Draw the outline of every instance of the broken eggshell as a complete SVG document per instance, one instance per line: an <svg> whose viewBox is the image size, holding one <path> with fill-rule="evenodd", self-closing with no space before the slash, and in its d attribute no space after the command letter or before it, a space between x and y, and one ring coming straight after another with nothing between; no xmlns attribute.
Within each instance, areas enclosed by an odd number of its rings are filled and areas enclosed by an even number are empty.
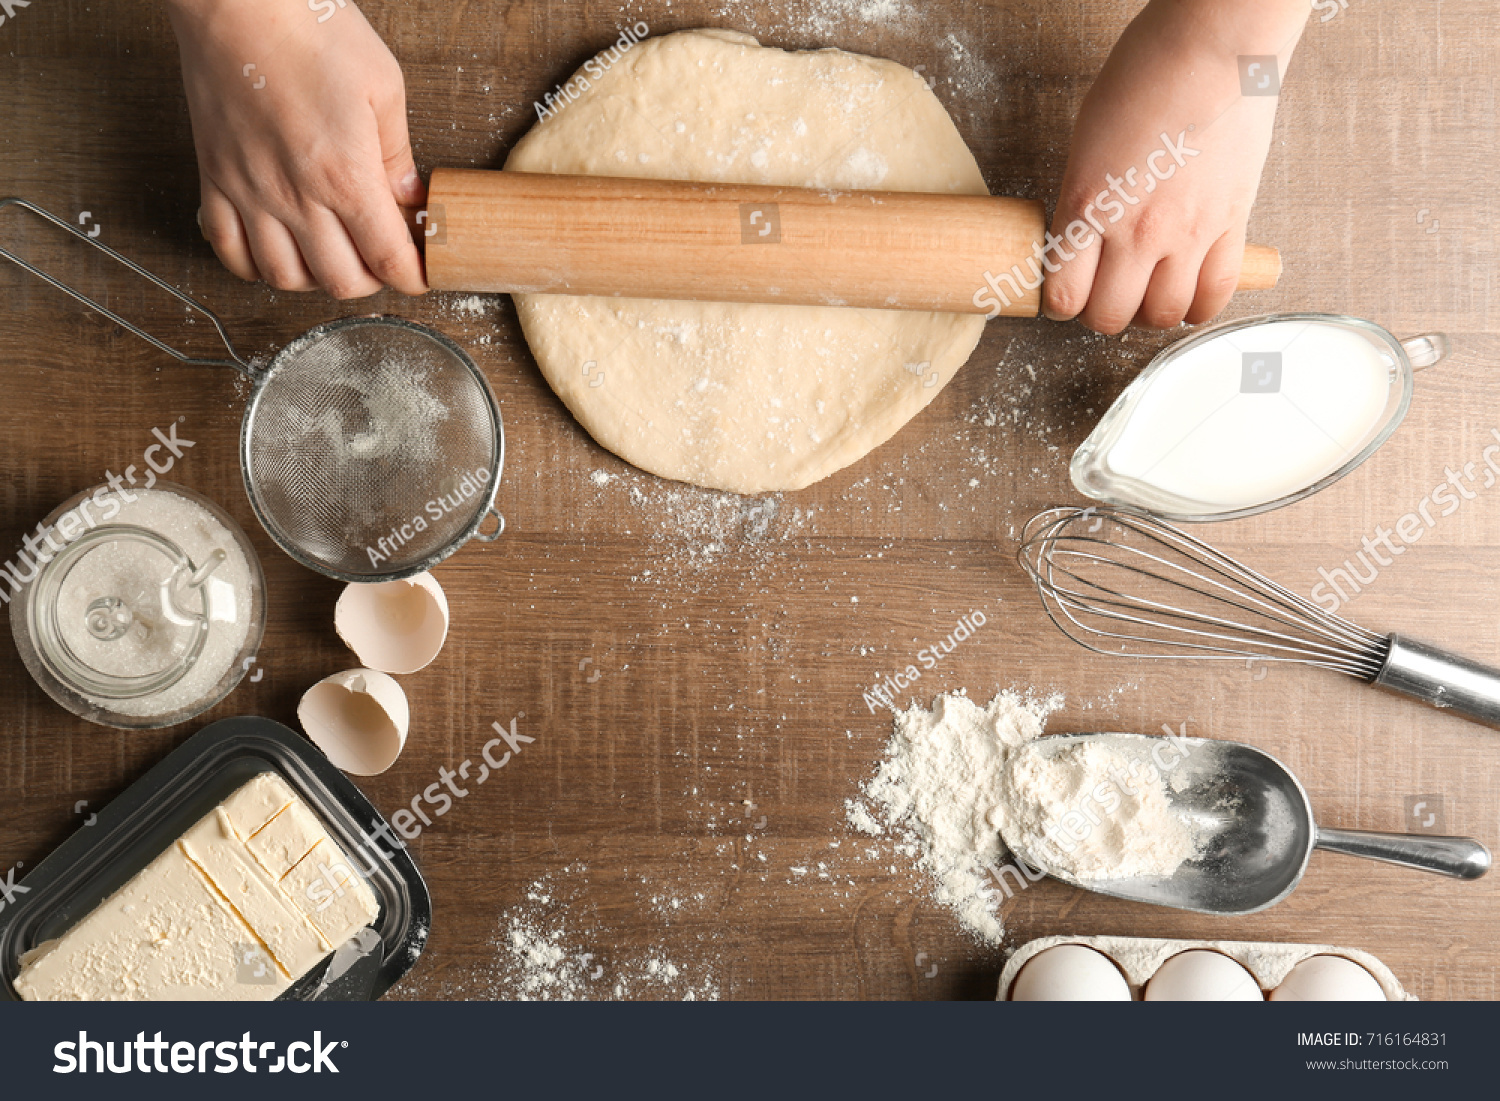
<svg viewBox="0 0 1500 1101"><path fill-rule="evenodd" d="M385 772L400 756L409 730L409 706L402 688L392 677L373 669L361 668L338 673L319 682L304 694L298 708L298 718L305 732L337 768L354 775L371 776Z"/></svg>
<svg viewBox="0 0 1500 1101"><path fill-rule="evenodd" d="M445 641L450 617L445 594L435 578L425 573L410 578L376 583L352 583L346 587L338 602L335 614L336 631L365 667L391 674L412 674L424 668L436 658Z"/></svg>

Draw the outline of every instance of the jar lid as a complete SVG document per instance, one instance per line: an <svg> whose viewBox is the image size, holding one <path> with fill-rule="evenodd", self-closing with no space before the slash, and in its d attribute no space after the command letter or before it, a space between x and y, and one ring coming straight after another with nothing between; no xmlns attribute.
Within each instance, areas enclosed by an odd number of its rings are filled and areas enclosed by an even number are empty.
<svg viewBox="0 0 1500 1101"><path fill-rule="evenodd" d="M226 556L223 550L214 551L201 566L164 535L123 523L97 528L68 545L42 572L28 610L39 657L59 681L84 695L125 700L161 691L180 680L197 660L212 622L213 587L208 583Z"/></svg>

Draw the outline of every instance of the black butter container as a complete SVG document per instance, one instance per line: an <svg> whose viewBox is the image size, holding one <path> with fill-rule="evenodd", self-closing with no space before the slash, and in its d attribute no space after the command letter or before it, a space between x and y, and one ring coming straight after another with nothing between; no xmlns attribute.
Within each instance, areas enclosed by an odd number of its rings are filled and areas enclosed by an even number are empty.
<svg viewBox="0 0 1500 1101"><path fill-rule="evenodd" d="M430 894L408 852L393 847L394 833L368 799L310 743L280 723L257 717L236 717L212 723L171 753L30 871L19 885L27 889L0 912L0 999L18 1000L14 985L25 952L62 935L134 876L219 803L260 772L278 772L341 845L380 901L380 915L371 929L339 949L281 995L280 1000L375 1000L413 969L425 946L432 919Z"/></svg>

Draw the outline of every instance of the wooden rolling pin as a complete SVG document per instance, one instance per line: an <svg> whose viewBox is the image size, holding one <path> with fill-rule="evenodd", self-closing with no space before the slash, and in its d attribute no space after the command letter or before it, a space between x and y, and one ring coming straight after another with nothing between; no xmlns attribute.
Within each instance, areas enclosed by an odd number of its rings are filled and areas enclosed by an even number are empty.
<svg viewBox="0 0 1500 1101"><path fill-rule="evenodd" d="M1057 246L1042 258L1046 226L1040 201L977 196L810 189L438 168L431 176L427 209L419 215L429 285L438 290L586 295L841 306L1035 317L1039 311L1041 275L1061 259ZM1246 248L1239 290L1274 288L1282 268L1277 249L1253 245Z"/></svg>

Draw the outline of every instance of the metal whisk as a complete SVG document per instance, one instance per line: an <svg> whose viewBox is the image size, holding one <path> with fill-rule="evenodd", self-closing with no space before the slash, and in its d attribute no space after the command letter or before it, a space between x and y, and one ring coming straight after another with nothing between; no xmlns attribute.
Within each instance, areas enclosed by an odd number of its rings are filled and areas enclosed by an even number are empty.
<svg viewBox="0 0 1500 1101"><path fill-rule="evenodd" d="M1024 532L1018 560L1035 583L1048 616L1067 636L1091 651L1119 656L1231 661L1292 662L1333 670L1494 726L1500 726L1500 672L1397 635L1381 636L1331 613L1179 529L1134 510L1102 507L1048 509L1030 520Z"/></svg>

